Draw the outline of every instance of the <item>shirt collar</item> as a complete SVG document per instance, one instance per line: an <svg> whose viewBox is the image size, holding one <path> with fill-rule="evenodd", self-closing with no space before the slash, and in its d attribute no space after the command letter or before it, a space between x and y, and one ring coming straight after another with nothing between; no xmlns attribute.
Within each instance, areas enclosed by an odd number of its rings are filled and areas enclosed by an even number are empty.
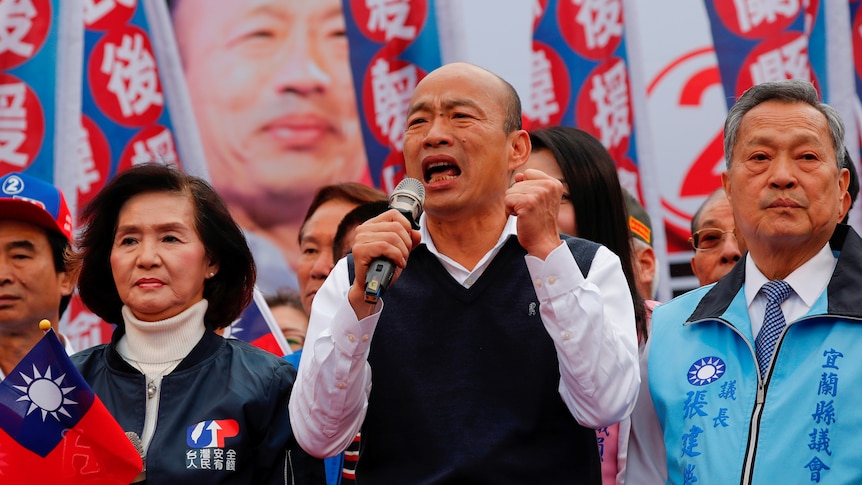
<svg viewBox="0 0 862 485"><path fill-rule="evenodd" d="M838 260L833 254L828 242L820 251L784 279L801 299L807 307L811 308L827 286ZM768 280L757 267L749 252L745 265L745 282L744 287L746 303L750 307L761 288Z"/></svg>
<svg viewBox="0 0 862 485"><path fill-rule="evenodd" d="M492 251L495 252L512 236L517 237L517 216L509 216L500 236ZM420 224L420 233L421 237L420 244L425 244L430 252L436 256L445 256L440 253L435 246L427 228L427 222L426 215L423 213L420 217L419 226Z"/></svg>

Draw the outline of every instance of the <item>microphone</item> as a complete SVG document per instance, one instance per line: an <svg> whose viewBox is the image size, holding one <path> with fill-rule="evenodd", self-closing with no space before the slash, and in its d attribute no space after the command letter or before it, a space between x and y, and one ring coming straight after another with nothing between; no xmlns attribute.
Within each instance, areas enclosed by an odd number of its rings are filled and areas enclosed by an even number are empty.
<svg viewBox="0 0 862 485"><path fill-rule="evenodd" d="M425 196L424 186L419 180L412 178L405 178L396 187L389 199L389 207L398 210L410 223L414 231L419 229L418 221L421 214ZM396 266L393 262L386 258L376 258L371 263L366 276L364 300L369 303L376 303L388 286L395 272Z"/></svg>

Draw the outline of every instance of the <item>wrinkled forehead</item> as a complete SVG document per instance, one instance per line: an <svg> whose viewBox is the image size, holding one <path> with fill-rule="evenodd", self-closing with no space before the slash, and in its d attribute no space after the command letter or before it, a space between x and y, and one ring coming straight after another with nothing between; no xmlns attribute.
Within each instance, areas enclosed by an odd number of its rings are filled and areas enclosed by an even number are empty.
<svg viewBox="0 0 862 485"><path fill-rule="evenodd" d="M715 197L707 202L701 214L698 224L698 229L707 228L716 228L724 230L730 229L735 226L735 222L730 203L726 196L723 195Z"/></svg>

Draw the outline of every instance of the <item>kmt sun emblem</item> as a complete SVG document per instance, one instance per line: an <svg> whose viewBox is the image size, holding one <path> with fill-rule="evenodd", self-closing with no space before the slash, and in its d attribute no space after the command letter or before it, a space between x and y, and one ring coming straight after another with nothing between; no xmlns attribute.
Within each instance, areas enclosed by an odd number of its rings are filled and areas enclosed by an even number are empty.
<svg viewBox="0 0 862 485"><path fill-rule="evenodd" d="M696 386L704 386L720 379L725 372L725 362L717 357L711 356L702 358L692 364L688 371L687 377L689 382Z"/></svg>

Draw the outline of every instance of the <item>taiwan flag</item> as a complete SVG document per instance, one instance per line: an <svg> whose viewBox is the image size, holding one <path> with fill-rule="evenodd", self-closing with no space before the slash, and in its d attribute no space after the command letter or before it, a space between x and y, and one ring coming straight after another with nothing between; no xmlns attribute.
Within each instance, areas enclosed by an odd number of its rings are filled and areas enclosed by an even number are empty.
<svg viewBox="0 0 862 485"><path fill-rule="evenodd" d="M238 319L225 329L223 336L227 338L233 338L245 341L279 357L291 354L292 350L280 329L261 292L255 286L253 301L242 313Z"/></svg>
<svg viewBox="0 0 862 485"><path fill-rule="evenodd" d="M49 331L0 384L0 483L129 484L142 469L142 462L139 454L123 431L73 365L53 330Z"/></svg>

